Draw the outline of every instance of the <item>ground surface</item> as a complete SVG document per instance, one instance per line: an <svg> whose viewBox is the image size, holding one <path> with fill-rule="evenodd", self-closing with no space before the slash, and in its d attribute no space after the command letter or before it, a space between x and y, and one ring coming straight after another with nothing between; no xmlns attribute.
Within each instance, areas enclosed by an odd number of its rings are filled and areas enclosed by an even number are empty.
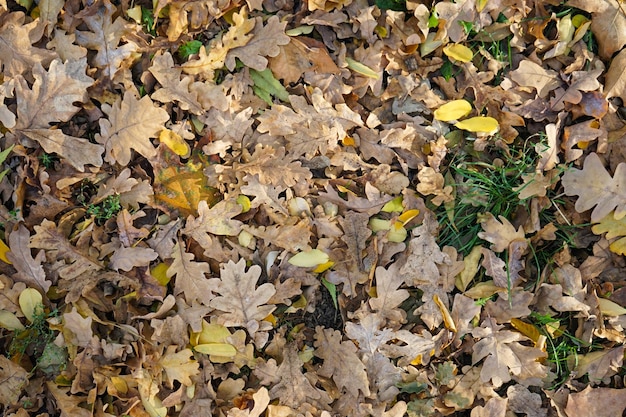
<svg viewBox="0 0 626 417"><path fill-rule="evenodd" d="M4 416L387 416L619 416L626 407L624 371L626 193L625 188L626 6L616 0L527 2L503 0L413 2L382 0L372 5L360 0L238 0L129 2L44 0L15 2L0 1L0 161L1 166L0 319L0 407Z"/></svg>

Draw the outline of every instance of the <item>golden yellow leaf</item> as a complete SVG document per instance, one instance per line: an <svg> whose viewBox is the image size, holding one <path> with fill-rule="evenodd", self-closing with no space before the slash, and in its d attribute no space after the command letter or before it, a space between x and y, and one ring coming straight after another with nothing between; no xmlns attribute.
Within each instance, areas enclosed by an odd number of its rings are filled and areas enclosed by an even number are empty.
<svg viewBox="0 0 626 417"><path fill-rule="evenodd" d="M491 117L485 116L477 116L457 122L455 125L457 128L471 132L479 133L492 134L496 133L499 128L499 124L497 120Z"/></svg>
<svg viewBox="0 0 626 417"><path fill-rule="evenodd" d="M8 264L12 264L11 263L7 258L6 255L10 250L10 249L3 240L0 240L0 260Z"/></svg>
<svg viewBox="0 0 626 417"><path fill-rule="evenodd" d="M466 116L471 112L472 108L471 104L467 100L462 99L451 101L443 105L434 111L434 118L441 121L447 122L460 119Z"/></svg>
<svg viewBox="0 0 626 417"><path fill-rule="evenodd" d="M312 249L305 251L301 252L295 255L288 260L289 263L295 266L302 267L314 267L325 263L329 261L329 256L324 252L318 249Z"/></svg>
<svg viewBox="0 0 626 417"><path fill-rule="evenodd" d="M626 309L618 304L610 300L602 298L598 298L598 304L601 311L603 315L608 316L617 316L621 315L626 314Z"/></svg>
<svg viewBox="0 0 626 417"><path fill-rule="evenodd" d="M159 137L160 142L165 144L169 148L176 154L184 158L188 157L191 151L189 145L180 135L173 131L168 129L163 129L160 134Z"/></svg>
<svg viewBox="0 0 626 417"><path fill-rule="evenodd" d="M467 62L471 61L473 57L473 53L471 49L461 44L450 44L443 48L444 54L449 57L457 61L463 62Z"/></svg>

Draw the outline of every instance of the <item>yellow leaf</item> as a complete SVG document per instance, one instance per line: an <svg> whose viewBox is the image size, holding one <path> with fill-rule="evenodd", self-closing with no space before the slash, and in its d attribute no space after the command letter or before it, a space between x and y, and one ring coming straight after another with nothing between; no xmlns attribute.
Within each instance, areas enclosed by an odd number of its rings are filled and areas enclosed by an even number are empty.
<svg viewBox="0 0 626 417"><path fill-rule="evenodd" d="M168 129L163 129L160 134L159 137L160 142L162 142L176 154L186 159L190 154L190 146L180 135L173 131Z"/></svg>
<svg viewBox="0 0 626 417"><path fill-rule="evenodd" d="M456 276L455 283L456 288L463 292L467 287L474 277L479 269L479 265L480 259L482 255L481 252L482 248L481 244L473 247L469 255L463 259L464 265L464 270Z"/></svg>
<svg viewBox="0 0 626 417"><path fill-rule="evenodd" d="M460 129L472 132L483 133L488 134L492 134L497 132L499 128L499 124L497 120L491 117L485 116L477 116L457 122L454 126Z"/></svg>
<svg viewBox="0 0 626 417"><path fill-rule="evenodd" d="M476 3L476 8L479 13L484 9L488 2L488 0L477 0Z"/></svg>
<svg viewBox="0 0 626 417"><path fill-rule="evenodd" d="M313 271L315 273L321 273L334 266L335 262L328 260L330 261L328 261L317 266Z"/></svg>
<svg viewBox="0 0 626 417"><path fill-rule="evenodd" d="M593 225L591 229L594 234L599 235L606 232L605 238L609 240L617 237L621 238L611 242L609 249L613 252L620 255L625 255L626 253L626 227L626 216L616 221L613 211L606 216L597 224Z"/></svg>
<svg viewBox="0 0 626 417"><path fill-rule="evenodd" d="M4 241L0 240L0 260L8 264L12 264L11 263L7 258L6 255L10 250L10 249L6 244Z"/></svg>
<svg viewBox="0 0 626 417"><path fill-rule="evenodd" d="M194 347L194 350L200 353L217 356L228 357L234 357L237 352L236 348L232 345L227 343L209 343L205 344L201 344Z"/></svg>
<svg viewBox="0 0 626 417"><path fill-rule="evenodd" d="M516 318L511 318L511 325L517 330L524 335L531 339L536 345L540 341L541 333L537 327L533 325Z"/></svg>
<svg viewBox="0 0 626 417"><path fill-rule="evenodd" d="M217 324L206 322L204 319L202 322L202 330L198 336L197 340L197 344L221 343L226 341L231 335L230 331L225 326Z"/></svg>
<svg viewBox="0 0 626 417"><path fill-rule="evenodd" d="M408 210L399 216L398 217L398 221L402 222L403 227L405 225L413 219L419 214L419 210L415 209L410 209L412 210Z"/></svg>
<svg viewBox="0 0 626 417"><path fill-rule="evenodd" d="M249 211L251 207L251 202L248 196L241 194L237 197L236 201L242 208L242 213L245 213Z"/></svg>
<svg viewBox="0 0 626 417"><path fill-rule="evenodd" d="M388 202L382 207L381 212L391 213L392 212L401 212L404 208L402 204L403 200L403 196L399 196L395 198Z"/></svg>
<svg viewBox="0 0 626 417"><path fill-rule="evenodd" d="M471 61L473 57L473 53L471 49L461 44L450 44L443 48L443 52L450 58L452 58L457 61L463 62L467 62Z"/></svg>
<svg viewBox="0 0 626 417"><path fill-rule="evenodd" d="M601 311L603 315L608 316L618 316L626 314L626 309L618 304L610 300L602 298L598 298L598 304Z"/></svg>
<svg viewBox="0 0 626 417"><path fill-rule="evenodd" d="M167 276L167 271L170 266L164 263L160 263L151 269L151 275L157 280L160 285L165 286L168 284L171 278Z"/></svg>
<svg viewBox="0 0 626 417"><path fill-rule="evenodd" d="M324 252L318 249L312 249L305 251L301 252L295 255L288 260L289 263L295 266L308 268L309 267L314 267L318 265L323 264L329 261L329 256Z"/></svg>
<svg viewBox="0 0 626 417"><path fill-rule="evenodd" d="M11 312L4 310L0 310L0 327L10 330L14 331L15 330L24 330L25 328L16 316Z"/></svg>
<svg viewBox="0 0 626 417"><path fill-rule="evenodd" d="M391 242L395 242L397 243L402 242L406 239L407 235L407 231L404 227L403 223L397 220L391 227L387 234L387 239Z"/></svg>
<svg viewBox="0 0 626 417"><path fill-rule="evenodd" d="M33 288L26 288L20 293L19 298L19 304L22 312L27 319L32 323L35 321L35 317L43 312L42 296L40 292Z"/></svg>
<svg viewBox="0 0 626 417"><path fill-rule="evenodd" d="M448 309L436 293L433 296L433 300L439 309L442 315L445 327L449 330L453 332L458 332L455 324Z"/></svg>
<svg viewBox="0 0 626 417"><path fill-rule="evenodd" d="M438 108L434 113L434 118L438 120L446 122L460 119L466 116L471 112L472 108L471 104L467 101L463 99L458 100L454 100L447 103Z"/></svg>
<svg viewBox="0 0 626 417"><path fill-rule="evenodd" d="M371 78L377 79L379 78L379 74L367 66L351 58L345 57L347 65L348 63L348 68L364 76Z"/></svg>

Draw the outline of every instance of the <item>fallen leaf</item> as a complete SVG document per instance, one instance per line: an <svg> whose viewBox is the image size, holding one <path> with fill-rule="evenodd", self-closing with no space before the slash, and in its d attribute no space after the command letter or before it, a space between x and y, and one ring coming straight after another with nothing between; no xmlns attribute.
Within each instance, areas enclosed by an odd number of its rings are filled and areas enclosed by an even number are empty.
<svg viewBox="0 0 626 417"><path fill-rule="evenodd" d="M569 394L566 407L565 412L568 417L574 417L584 415L592 415L596 417L612 417L621 415L626 407L626 397L624 389L600 388L594 388L587 386L583 391L576 393Z"/></svg>

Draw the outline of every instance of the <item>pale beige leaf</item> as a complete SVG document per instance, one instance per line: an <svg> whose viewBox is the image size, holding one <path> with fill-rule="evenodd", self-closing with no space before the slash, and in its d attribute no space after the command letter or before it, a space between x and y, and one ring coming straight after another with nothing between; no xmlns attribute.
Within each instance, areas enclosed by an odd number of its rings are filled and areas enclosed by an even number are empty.
<svg viewBox="0 0 626 417"><path fill-rule="evenodd" d="M561 180L566 195L570 196L579 195L574 208L580 213L593 208L591 218L592 222L598 222L615 209L614 216L617 221L626 215L626 194L623 190L626 183L626 163L620 163L615 170L613 177L608 173L599 157L596 153L590 153L585 159L582 170L572 169L565 172Z"/></svg>
<svg viewBox="0 0 626 417"><path fill-rule="evenodd" d="M278 16L271 16L263 25L264 19L257 16L252 38L244 45L231 49L226 56L225 63L226 67L231 71L235 68L236 58L240 59L243 64L258 71L261 71L267 68L268 62L267 57L274 57L278 55L280 51L279 46L289 44L290 38L285 33L286 21L281 22Z"/></svg>
<svg viewBox="0 0 626 417"><path fill-rule="evenodd" d="M494 214L487 212L479 220L484 231L478 233L478 237L491 243L492 243L491 248L494 252L501 252L508 248L511 242L517 239L524 240L526 236L521 225L517 230L504 216L498 216L499 221L492 215Z"/></svg>
<svg viewBox="0 0 626 417"><path fill-rule="evenodd" d="M613 58L605 76L605 81L604 92L607 99L614 97L619 97L626 103L626 50L622 50L618 55Z"/></svg>
<svg viewBox="0 0 626 417"><path fill-rule="evenodd" d="M169 119L169 114L163 108L154 106L149 96L145 96L138 101L131 92L127 91L122 99L118 99L112 106L104 104L101 108L108 118L99 119L100 133L95 136L96 141L105 146L105 161L112 163L118 163L123 166L127 165L131 158L131 148L148 158L155 157L156 149L149 139L157 136L164 127L164 123Z"/></svg>
<svg viewBox="0 0 626 417"><path fill-rule="evenodd" d="M258 322L266 318L277 307L266 304L276 291L272 283L265 283L257 287L256 285L261 274L261 268L257 265L253 265L246 271L246 261L242 259L235 263L231 260L221 268L219 285L217 291L220 295L211 300L210 306L225 313L218 317L218 322L228 327L246 327L252 336L259 327Z"/></svg>
<svg viewBox="0 0 626 417"><path fill-rule="evenodd" d="M404 282L404 277L398 273L398 266L394 263L387 269L381 267L377 267L375 272L376 282L376 297L370 298L369 303L373 311L377 313L382 318L389 321L388 326L393 327L404 322L406 315L404 311L398 308L403 301L409 297L409 292L404 289L398 289Z"/></svg>
<svg viewBox="0 0 626 417"><path fill-rule="evenodd" d="M174 260L167 271L167 276L170 277L176 276L174 291L174 296L183 293L187 302L191 304L196 300L205 305L208 305L217 286L216 280L207 278L205 274L210 274L209 264L205 262L198 262L194 261L195 255L185 252L185 247L184 242L180 241L175 245L172 255Z"/></svg>
<svg viewBox="0 0 626 417"><path fill-rule="evenodd" d="M480 406L473 408L470 414L470 417L505 417L507 409L507 398L493 397L486 402L484 407Z"/></svg>
<svg viewBox="0 0 626 417"><path fill-rule="evenodd" d="M22 391L28 384L28 372L23 368L17 364L11 361L4 356L0 354L0 403L7 405L16 404L21 396Z"/></svg>
<svg viewBox="0 0 626 417"><path fill-rule="evenodd" d="M110 259L110 263L109 267L114 270L118 270L129 271L135 267L142 266L147 266L158 257L157 252L150 248L142 247L119 247L113 254Z"/></svg>
<svg viewBox="0 0 626 417"><path fill-rule="evenodd" d="M527 59L520 62L519 67L515 70L510 72L508 76L514 81L522 87L535 88L539 97L542 98L546 98L549 92L559 87L560 83L557 72L543 67L530 60Z"/></svg>

